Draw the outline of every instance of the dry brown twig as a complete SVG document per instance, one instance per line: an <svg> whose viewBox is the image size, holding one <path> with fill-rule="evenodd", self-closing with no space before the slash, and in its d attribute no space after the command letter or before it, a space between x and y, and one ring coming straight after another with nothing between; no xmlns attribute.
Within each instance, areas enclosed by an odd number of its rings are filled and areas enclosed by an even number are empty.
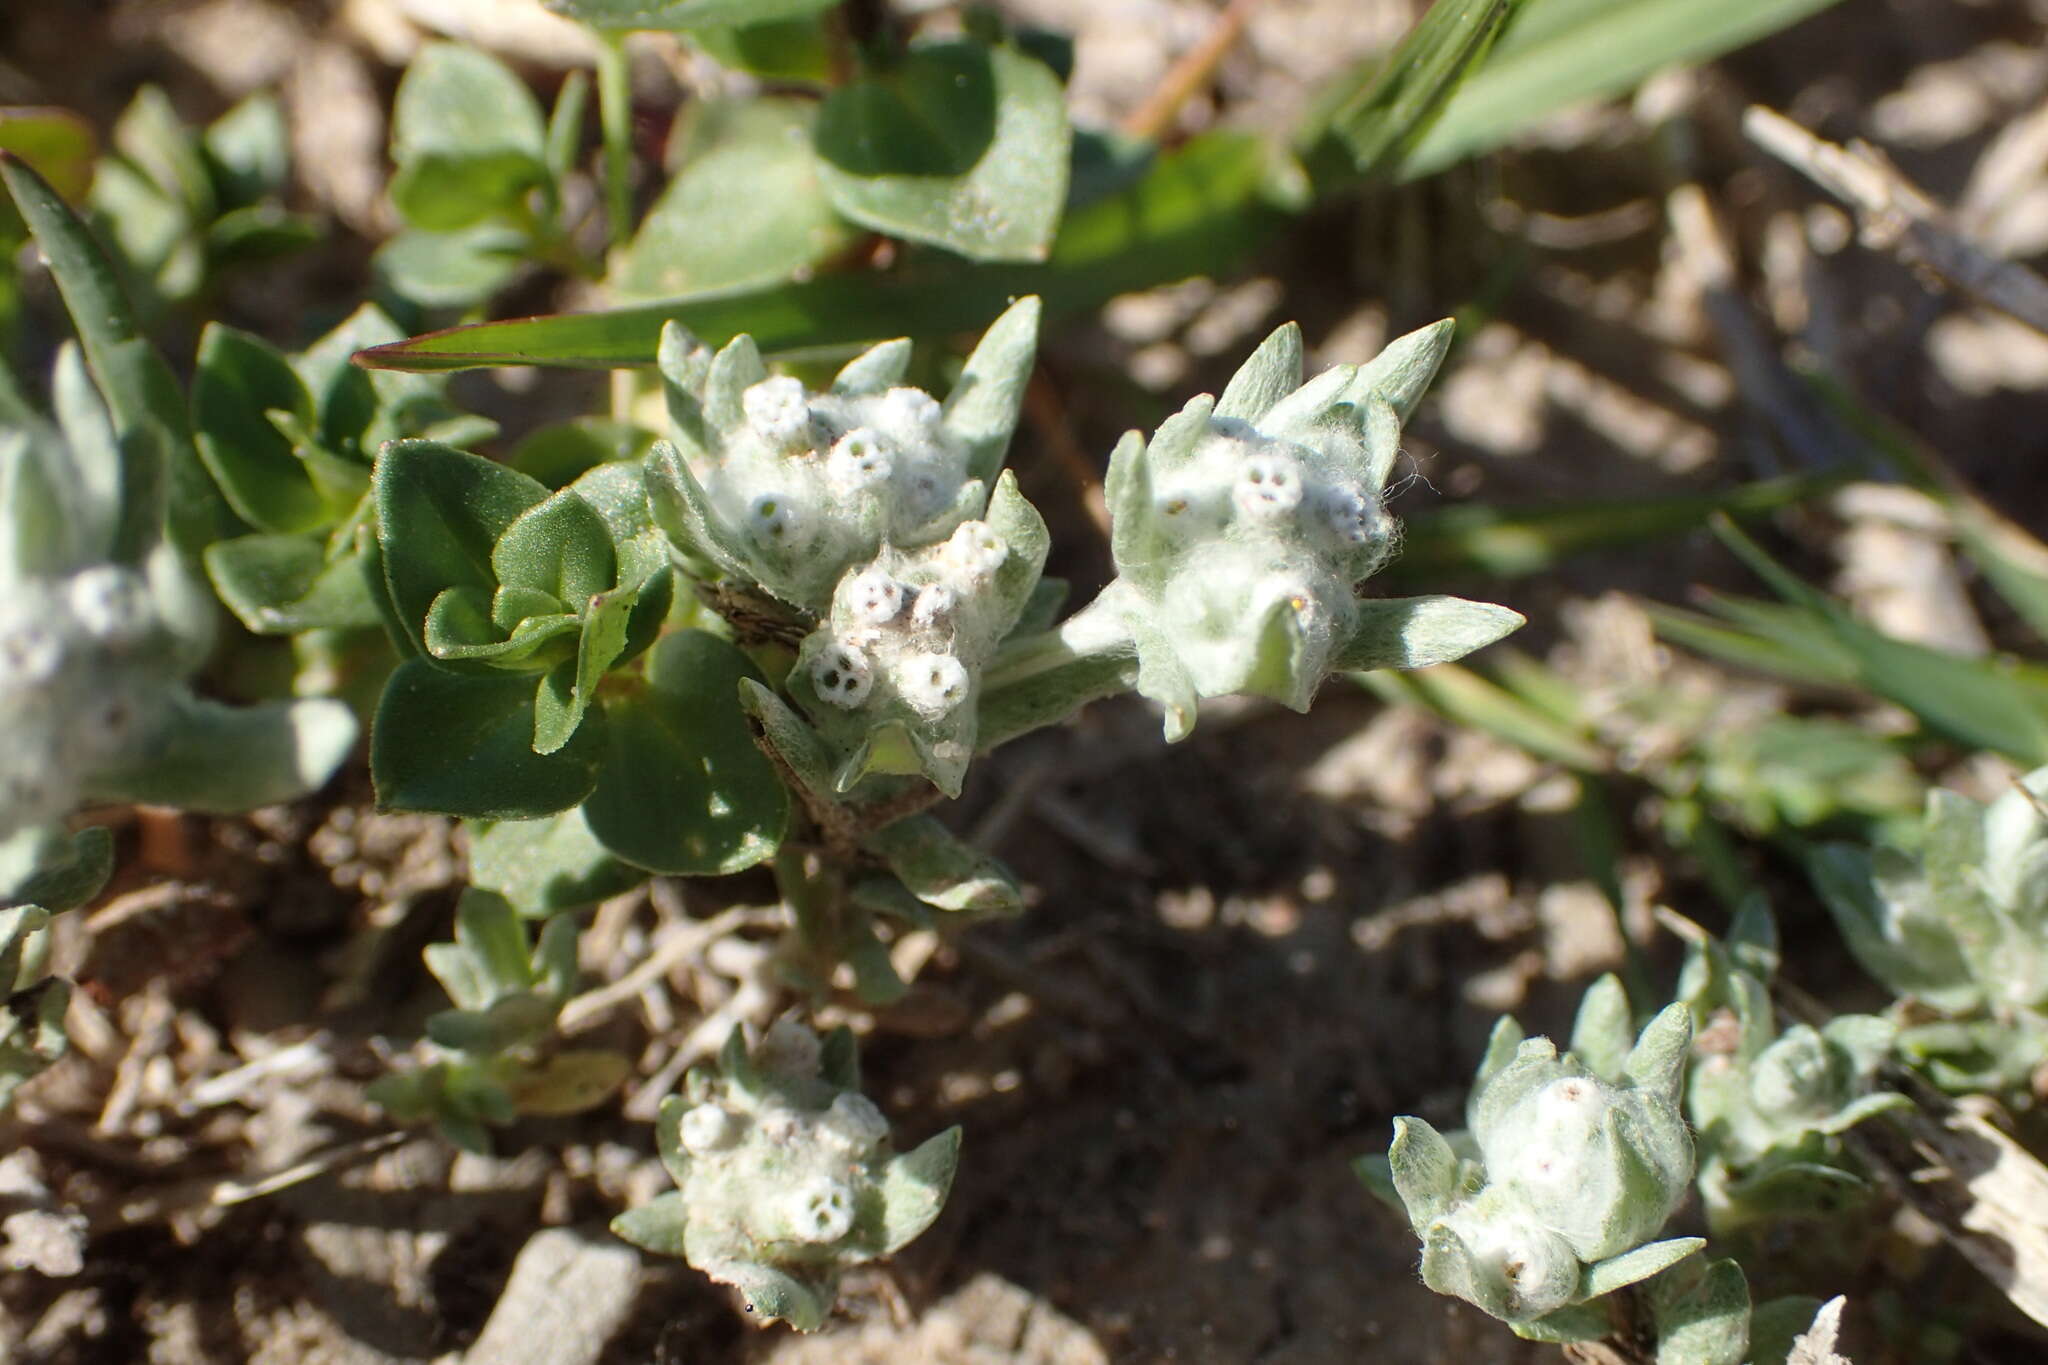
<svg viewBox="0 0 2048 1365"><path fill-rule="evenodd" d="M1864 242L1934 274L1949 285L2048 336L2048 281L2023 265L1999 258L1960 231L1945 209L1905 178L1877 148L1858 139L1845 147L1821 139L1771 109L1752 105L1744 115L1743 128L1752 141L1855 209Z"/></svg>
<svg viewBox="0 0 2048 1365"><path fill-rule="evenodd" d="M1123 120L1122 131L1132 137L1155 141L1169 131L1183 106L1212 79L1218 67L1242 36L1260 0L1231 0L1212 28L1197 45L1178 59L1149 97Z"/></svg>

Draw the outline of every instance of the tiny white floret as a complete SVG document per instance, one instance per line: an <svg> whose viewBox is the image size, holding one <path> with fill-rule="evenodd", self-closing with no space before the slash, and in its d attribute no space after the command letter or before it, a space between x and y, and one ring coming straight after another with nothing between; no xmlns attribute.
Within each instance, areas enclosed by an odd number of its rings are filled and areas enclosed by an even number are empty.
<svg viewBox="0 0 2048 1365"><path fill-rule="evenodd" d="M1233 498L1239 509L1248 515L1263 520L1278 520L1291 514L1302 502L1303 495L1301 470L1296 462L1286 455L1270 454L1253 454L1241 465L1233 490Z"/></svg>
<svg viewBox="0 0 2048 1365"><path fill-rule="evenodd" d="M842 590L853 617L866 624L880 625L896 619L901 613L905 603L906 586L879 569L871 569L855 575Z"/></svg>
<svg viewBox="0 0 2048 1365"><path fill-rule="evenodd" d="M878 488L888 482L893 470L893 462L888 448L882 437L870 427L860 427L846 433L835 442L828 456L826 473L836 488L850 492Z"/></svg>
<svg viewBox="0 0 2048 1365"><path fill-rule="evenodd" d="M966 698L970 684L968 672L958 659L948 654L926 653L911 657L903 663L897 677L899 693L913 708L929 715L942 715L952 710Z"/></svg>
<svg viewBox="0 0 2048 1365"><path fill-rule="evenodd" d="M931 395L913 387L897 387L887 391L877 404L877 416L884 423L907 434L928 432L938 424L942 416L942 407Z"/></svg>
<svg viewBox="0 0 2048 1365"><path fill-rule="evenodd" d="M813 1243L837 1242L851 1231L855 1213L855 1202L852 1189L844 1182L825 1176L817 1176L802 1183L790 1193L790 1226L797 1240Z"/></svg>
<svg viewBox="0 0 2048 1365"><path fill-rule="evenodd" d="M918 589L912 608L912 620L914 625L922 629L935 629L948 624L959 603L958 593L943 584L931 583Z"/></svg>
<svg viewBox="0 0 2048 1365"><path fill-rule="evenodd" d="M748 508L748 527L757 543L780 550L792 551L807 543L811 528L808 510L795 495L776 492L762 494L753 499Z"/></svg>
<svg viewBox="0 0 2048 1365"><path fill-rule="evenodd" d="M812 444L811 416L806 394L801 382L789 376L775 376L750 386L740 397L749 426L765 444L778 451L789 452L808 447Z"/></svg>
<svg viewBox="0 0 2048 1365"><path fill-rule="evenodd" d="M729 1147L737 1141L743 1124L739 1117L717 1103L708 1103L695 1106L682 1115L679 1125L679 1138L685 1149L696 1154L703 1154Z"/></svg>
<svg viewBox="0 0 2048 1365"><path fill-rule="evenodd" d="M156 619L146 582L136 573L117 565L100 563L74 574L65 586L66 605L81 628L96 641L116 650L134 645L147 637Z"/></svg>
<svg viewBox="0 0 2048 1365"><path fill-rule="evenodd" d="M39 688L52 682L63 668L66 655L64 632L52 621L38 618L26 610L0 608L0 693Z"/></svg>
<svg viewBox="0 0 2048 1365"><path fill-rule="evenodd" d="M1377 503L1356 487L1348 484L1336 484L1323 489L1320 498L1322 516L1331 534L1343 544L1365 544L1381 532L1381 517Z"/></svg>
<svg viewBox="0 0 2048 1365"><path fill-rule="evenodd" d="M1007 558L1008 548L1002 537L984 521L964 521L955 530L945 545L942 560L945 565L974 584L991 578Z"/></svg>
<svg viewBox="0 0 2048 1365"><path fill-rule="evenodd" d="M850 644L833 643L818 652L811 664L811 675L816 691L823 700L845 709L855 709L866 700L873 688L873 668L865 654Z"/></svg>

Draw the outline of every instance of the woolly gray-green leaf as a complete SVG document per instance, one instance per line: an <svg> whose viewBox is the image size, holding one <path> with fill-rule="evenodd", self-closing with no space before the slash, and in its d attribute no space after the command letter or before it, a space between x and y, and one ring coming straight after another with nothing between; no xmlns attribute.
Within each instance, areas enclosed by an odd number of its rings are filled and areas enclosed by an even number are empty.
<svg viewBox="0 0 2048 1365"><path fill-rule="evenodd" d="M1035 362L1042 309L1039 298L1025 297L1012 304L983 334L944 403L941 428L965 446L968 476L992 484L1007 452Z"/></svg>
<svg viewBox="0 0 2048 1365"><path fill-rule="evenodd" d="M883 1254L892 1254L926 1231L944 1207L958 1164L963 1131L956 1125L932 1137L911 1152L890 1160L883 1182L884 1210Z"/></svg>
<svg viewBox="0 0 2048 1365"><path fill-rule="evenodd" d="M181 689L169 697L170 713L152 742L115 767L91 774L84 787L94 798L173 806L190 811L229 814L297 799L321 787L354 748L359 726L346 704L325 699L269 703L237 708L192 696Z"/></svg>
<svg viewBox="0 0 2048 1365"><path fill-rule="evenodd" d="M1387 1154L1391 1180L1413 1227L1420 1232L1459 1197L1460 1161L1448 1142L1428 1122L1416 1117L1394 1118L1394 1137Z"/></svg>
<svg viewBox="0 0 2048 1365"><path fill-rule="evenodd" d="M1705 1246L1705 1238L1683 1237L1649 1243L1587 1266L1581 1282L1581 1297L1592 1299L1658 1274Z"/></svg>
<svg viewBox="0 0 2048 1365"><path fill-rule="evenodd" d="M1525 623L1525 617L1509 608L1446 596L1432 595L1397 599L1370 599L1357 603L1357 624L1333 661L1334 668L1361 670L1385 668L1415 669L1453 661L1501 639Z"/></svg>

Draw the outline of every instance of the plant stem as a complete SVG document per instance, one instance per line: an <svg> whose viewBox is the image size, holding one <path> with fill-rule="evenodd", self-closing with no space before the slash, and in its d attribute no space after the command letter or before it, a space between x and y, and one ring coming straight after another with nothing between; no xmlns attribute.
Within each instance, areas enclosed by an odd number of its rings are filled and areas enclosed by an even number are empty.
<svg viewBox="0 0 2048 1365"><path fill-rule="evenodd" d="M631 72L624 33L599 32L597 78L603 147L607 224L612 248L620 249L630 240L632 225L632 200L630 179L632 154Z"/></svg>
<svg viewBox="0 0 2048 1365"><path fill-rule="evenodd" d="M1090 701L1130 690L1137 680L1136 646L1112 600L1105 594L1051 631L1008 643L985 676L979 710L978 749L989 751L1022 734L1062 720Z"/></svg>

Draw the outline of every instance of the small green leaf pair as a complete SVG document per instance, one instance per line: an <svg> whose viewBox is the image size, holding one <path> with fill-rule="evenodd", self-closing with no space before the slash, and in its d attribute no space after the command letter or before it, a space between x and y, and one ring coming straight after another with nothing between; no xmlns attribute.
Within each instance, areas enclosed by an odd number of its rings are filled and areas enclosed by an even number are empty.
<svg viewBox="0 0 2048 1365"><path fill-rule="evenodd" d="M397 169L389 188L392 203L409 226L380 247L375 263L381 278L401 296L429 308L461 308L475 305L509 282L530 259L573 256L568 224L560 220L561 184L577 154L588 84L580 76L565 82L552 116L546 117L522 78L498 60L474 48L440 42L424 45L401 79L392 119L391 155Z"/></svg>
<svg viewBox="0 0 2048 1365"><path fill-rule="evenodd" d="M645 872L715 874L736 871L772 855L787 819L787 797L772 768L752 744L739 710L738 685L754 668L731 644L699 630L660 635L675 592L668 548L648 517L638 462L603 463L556 492L517 470L436 443L413 441L388 445L375 470L375 494L384 583L396 627L414 652L388 681L373 732L372 771L382 803L491 821L530 821L578 810L548 843L569 861L543 871L528 861L499 885L533 912L560 907L563 886L631 885L634 875L609 863L613 857ZM499 838L521 842L532 836L509 829Z"/></svg>
<svg viewBox="0 0 2048 1365"><path fill-rule="evenodd" d="M107 829L94 827L69 836L50 830L28 830L0 842L0 1111L5 1111L18 1087L53 1064L69 1047L63 1024L70 995L69 982L46 975L50 944L47 929L51 917L85 904L100 892L112 871L112 839Z"/></svg>
<svg viewBox="0 0 2048 1365"><path fill-rule="evenodd" d="M281 202L289 181L289 137L283 112L270 94L252 94L200 133L182 123L162 89L146 85L114 126L112 151L95 168L89 203L130 269L130 279L155 301L180 303L198 296L224 269L296 253L319 239L315 221L287 211Z"/></svg>
<svg viewBox="0 0 2048 1365"><path fill-rule="evenodd" d="M634 480L631 468L601 468L557 492L506 466L434 442L410 441L388 445L377 464L377 523L392 604L421 657L410 664L461 674L540 679L533 693L530 749L538 756L556 755L575 737L605 673L630 662L651 645L668 611L673 585L665 549L630 507L614 525L584 493L610 479Z"/></svg>
<svg viewBox="0 0 2048 1365"><path fill-rule="evenodd" d="M212 323L202 337L191 402L199 454L234 512L255 530L206 547L205 566L223 603L255 634L278 635L317 629L361 629L381 624L372 567L371 469L378 450L388 441L416 437L464 442L488 438L496 429L489 421L460 414L445 400L442 383L359 369L348 362L355 351L400 337L398 326L373 305L365 305L299 355L288 357L257 337Z"/></svg>
<svg viewBox="0 0 2048 1365"><path fill-rule="evenodd" d="M713 1279L737 1287L760 1321L785 1320L801 1332L820 1329L833 1306L843 1270L888 1256L925 1231L943 1207L958 1161L960 1129L948 1129L906 1155L893 1154L885 1116L861 1094L853 1036L843 1027L822 1040L786 1018L751 1046L737 1029L721 1054L719 1071L692 1070L681 1095L663 1101L656 1128L662 1158L679 1189L614 1218L613 1232L656 1255L680 1256Z"/></svg>

